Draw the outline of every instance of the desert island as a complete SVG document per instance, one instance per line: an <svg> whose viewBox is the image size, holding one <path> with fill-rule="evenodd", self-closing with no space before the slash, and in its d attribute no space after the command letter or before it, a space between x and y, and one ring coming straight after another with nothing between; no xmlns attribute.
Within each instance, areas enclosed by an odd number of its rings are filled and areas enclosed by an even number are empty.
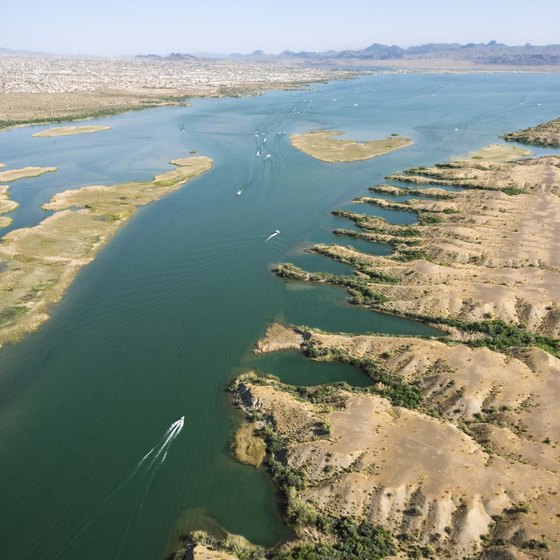
<svg viewBox="0 0 560 560"><path fill-rule="evenodd" d="M385 139L362 142L333 138L344 133L334 129L333 131L315 131L303 134L295 134L290 136L290 141L294 147L311 156L322 161L331 163L338 162L351 162L365 160L383 155L400 148L406 147L412 143L410 139L402 137L395 133Z"/></svg>

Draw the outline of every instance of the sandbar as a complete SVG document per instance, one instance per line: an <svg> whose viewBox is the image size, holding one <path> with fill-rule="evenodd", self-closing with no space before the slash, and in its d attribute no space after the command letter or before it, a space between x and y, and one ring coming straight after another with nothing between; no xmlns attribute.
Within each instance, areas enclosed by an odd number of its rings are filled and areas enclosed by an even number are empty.
<svg viewBox="0 0 560 560"><path fill-rule="evenodd" d="M24 168L4 171L0 173L0 182L11 182L20 179L37 177L46 173L55 172L59 169L56 167L26 167Z"/></svg>
<svg viewBox="0 0 560 560"><path fill-rule="evenodd" d="M84 134L88 134L100 131L112 129L110 126L94 125L87 126L79 126L57 127L44 130L33 134L32 137L53 137L75 135Z"/></svg>
<svg viewBox="0 0 560 560"><path fill-rule="evenodd" d="M135 213L139 207L159 199L212 167L212 159L207 157L195 157L184 160L181 166L166 172L149 181L106 186L90 186L58 193L43 208L55 212L34 227L13 230L3 237L0 248L0 344L20 339L23 335L36 329L48 318L48 309L51 304L60 300L80 269L93 260L98 252Z"/></svg>
<svg viewBox="0 0 560 560"><path fill-rule="evenodd" d="M315 131L303 134L295 134L290 136L291 143L296 148L313 157L322 161L331 163L338 162L350 162L366 160L377 157L412 144L412 140L396 135L380 140L361 142L352 140L338 139L332 137L343 135L341 131L335 130L331 131Z"/></svg>

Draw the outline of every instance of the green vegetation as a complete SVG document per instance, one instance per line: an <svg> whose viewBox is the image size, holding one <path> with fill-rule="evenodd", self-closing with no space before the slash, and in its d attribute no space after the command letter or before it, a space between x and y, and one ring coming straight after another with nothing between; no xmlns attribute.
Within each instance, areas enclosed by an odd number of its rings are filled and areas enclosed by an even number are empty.
<svg viewBox="0 0 560 560"><path fill-rule="evenodd" d="M417 386L407 382L383 369L374 361L370 359L361 359L350 355L338 348L327 348L316 345L314 340L310 338L303 343L303 348L307 356L313 359L334 360L351 365L364 371L373 381L373 386L368 388L351 388L352 392L373 393L387 398L393 405L411 409L419 408L423 399L422 391ZM332 399L335 389L322 386L320 396L324 400L318 401L317 389L313 388L312 396L313 402L323 402L327 399ZM301 391L298 396L304 396ZM308 392L308 388L302 388Z"/></svg>
<svg viewBox="0 0 560 560"><path fill-rule="evenodd" d="M373 218L369 216L355 213L343 210L335 210L330 213L335 216L349 219L362 229L372 232L390 235L397 237L421 237L421 231L417 229L406 226L392 224L380 225L386 223L381 218Z"/></svg>
<svg viewBox="0 0 560 560"><path fill-rule="evenodd" d="M436 324L448 325L459 329L465 332L478 333L486 335L478 339L465 341L461 343L476 347L487 347L493 350L501 351L514 347L538 347L555 356L560 357L560 340L530 332L518 326L509 324L500 319L476 322L469 322L458 319L418 316L413 317ZM442 341L452 341L448 338L443 338Z"/></svg>
<svg viewBox="0 0 560 560"><path fill-rule="evenodd" d="M415 188L397 188L392 192L388 192L385 185L379 185L367 188L370 192L387 194L399 196L406 195L412 195L439 200L449 200L455 198L455 195L448 193L431 191L427 189ZM415 168L420 170L424 170L427 168Z"/></svg>
<svg viewBox="0 0 560 560"><path fill-rule="evenodd" d="M416 246L423 242L419 239L408 237L399 237L398 233L379 233L377 238L375 233L367 233L359 232L342 228L336 228L332 233L338 236L342 236L359 239L374 243L382 243L391 245L393 247L397 247L401 245L412 246Z"/></svg>
<svg viewBox="0 0 560 560"><path fill-rule="evenodd" d="M429 255L422 250L414 249L407 250L399 250L399 252L392 257L392 259L401 262L407 262L415 260L430 260Z"/></svg>
<svg viewBox="0 0 560 560"><path fill-rule="evenodd" d="M311 250L311 251L328 257L339 262L353 266L357 271L367 275L372 282L386 284L399 284L399 279L373 268L370 262L366 259L353 255L341 255L333 251L331 247L322 245L316 245Z"/></svg>
<svg viewBox="0 0 560 560"><path fill-rule="evenodd" d="M437 224L443 222L443 219L440 217L427 214L421 214L418 218L420 224L425 225L430 225Z"/></svg>
<svg viewBox="0 0 560 560"><path fill-rule="evenodd" d="M519 195L524 193L525 192L521 189L514 187L506 187L499 190L503 191L502 192L510 196Z"/></svg>
<svg viewBox="0 0 560 560"><path fill-rule="evenodd" d="M323 534L330 536L334 543L311 543L294 547L290 552L279 551L269 556L270 560L376 560L384 558L394 553L393 539L387 531L381 527L377 527L368 523L359 523L347 517L335 518L323 516L318 516L315 523L316 528Z"/></svg>
<svg viewBox="0 0 560 560"><path fill-rule="evenodd" d="M326 283L345 287L352 296L351 302L355 304L366 305L373 305L383 303L389 299L373 289L366 280L352 276L343 276L327 273L314 273L306 272L290 263L283 263L274 266L273 271L279 276L287 279L313 282Z"/></svg>
<svg viewBox="0 0 560 560"><path fill-rule="evenodd" d="M9 324L13 322L17 317L23 314L28 311L28 307L22 305L20 306L16 306L4 308L5 309L0 309L0 326L4 326Z"/></svg>

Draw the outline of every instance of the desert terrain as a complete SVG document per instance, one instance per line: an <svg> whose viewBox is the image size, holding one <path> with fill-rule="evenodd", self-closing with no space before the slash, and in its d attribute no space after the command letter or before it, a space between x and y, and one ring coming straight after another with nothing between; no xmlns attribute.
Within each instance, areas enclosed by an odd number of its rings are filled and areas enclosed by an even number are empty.
<svg viewBox="0 0 560 560"><path fill-rule="evenodd" d="M465 159L396 173L387 179L407 186L375 185L357 203L416 213L418 223L400 226L360 212L335 211L336 216L353 221L360 230L338 229L335 234L391 244L395 251L387 257L369 255L345 245L318 245L310 249L353 267L353 276L307 272L287 263L274 266L275 273L289 281L326 282L347 288L354 304L427 322L443 330L442 338L328 333L302 326L273 324L254 349L258 353L293 350L315 360L333 360L354 365L371 378L371 387L361 388L342 383L309 387L291 386L261 372L248 372L232 382L233 401L245 412L246 422L240 429L247 453L258 448L259 437L267 447L267 464L284 498L286 516L296 531L295 539L271 553L236 541L236 546L200 535L191 542L240 557L250 552L271 558L302 558L312 552L319 558L402 558L553 559L560 549L560 468L558 414L560 367L560 230L560 157L519 158L527 153L492 145ZM345 556L350 542L355 556ZM409 198L391 201L392 195Z"/></svg>

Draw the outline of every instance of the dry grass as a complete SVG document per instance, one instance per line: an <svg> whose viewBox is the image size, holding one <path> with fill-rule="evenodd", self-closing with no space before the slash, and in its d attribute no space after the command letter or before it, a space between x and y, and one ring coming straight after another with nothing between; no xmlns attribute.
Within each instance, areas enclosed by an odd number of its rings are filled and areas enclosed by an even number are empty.
<svg viewBox="0 0 560 560"><path fill-rule="evenodd" d="M233 449L235 457L240 463L251 465L258 468L262 463L266 454L266 444L261 438L255 435L254 426L251 424L242 424L236 432Z"/></svg>

